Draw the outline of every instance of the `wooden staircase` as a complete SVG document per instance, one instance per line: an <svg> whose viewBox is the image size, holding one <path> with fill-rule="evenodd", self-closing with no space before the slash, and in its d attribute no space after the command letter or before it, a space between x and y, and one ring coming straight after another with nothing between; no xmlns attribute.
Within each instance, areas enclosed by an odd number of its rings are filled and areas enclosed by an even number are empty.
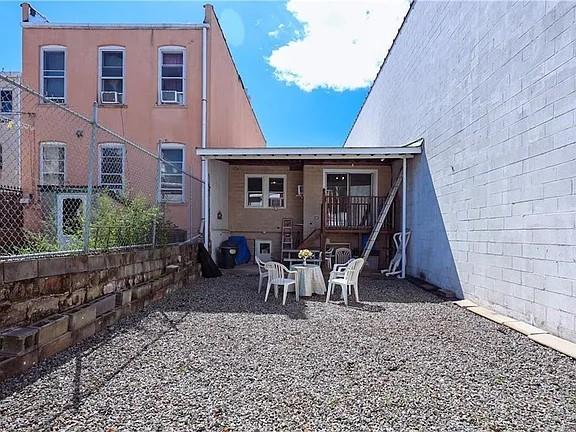
<svg viewBox="0 0 576 432"><path fill-rule="evenodd" d="M298 246L297 249L301 250L302 249L310 249L314 244L317 239L321 238L322 229L318 228L311 232Z"/></svg>

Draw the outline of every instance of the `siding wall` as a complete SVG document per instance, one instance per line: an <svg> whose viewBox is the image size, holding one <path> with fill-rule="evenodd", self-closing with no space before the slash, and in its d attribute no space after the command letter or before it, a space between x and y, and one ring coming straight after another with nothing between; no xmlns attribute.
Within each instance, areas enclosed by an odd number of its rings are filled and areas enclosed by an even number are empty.
<svg viewBox="0 0 576 432"><path fill-rule="evenodd" d="M267 167L263 166L249 166L231 165L229 173L229 226L231 234L244 235L247 239L253 257L255 239L272 240L272 256L279 260L281 247L280 243L282 218L292 218L295 224L302 224L303 200L297 196L297 186L302 183L302 171L290 171L288 166ZM286 209L261 208L244 208L245 186L245 174L263 174L286 175L287 180L286 189Z"/></svg>
<svg viewBox="0 0 576 432"><path fill-rule="evenodd" d="M398 145L421 137L425 139L425 153L409 163L408 193L409 207L408 222L413 235L409 249L408 271L475 301L532 323L569 339L576 340L576 31L575 2L434 2L417 1L412 8L347 141L346 146L371 146Z"/></svg>

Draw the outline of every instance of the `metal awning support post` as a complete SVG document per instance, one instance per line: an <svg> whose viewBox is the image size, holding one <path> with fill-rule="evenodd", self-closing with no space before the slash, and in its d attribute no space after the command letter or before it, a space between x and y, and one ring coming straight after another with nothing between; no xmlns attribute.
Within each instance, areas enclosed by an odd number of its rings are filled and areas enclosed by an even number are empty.
<svg viewBox="0 0 576 432"><path fill-rule="evenodd" d="M407 202L406 193L407 188L406 185L406 170L407 164L406 157L403 157L402 160L402 228L402 253L401 270L401 274L400 278L404 279L406 275L406 212L406 206Z"/></svg>

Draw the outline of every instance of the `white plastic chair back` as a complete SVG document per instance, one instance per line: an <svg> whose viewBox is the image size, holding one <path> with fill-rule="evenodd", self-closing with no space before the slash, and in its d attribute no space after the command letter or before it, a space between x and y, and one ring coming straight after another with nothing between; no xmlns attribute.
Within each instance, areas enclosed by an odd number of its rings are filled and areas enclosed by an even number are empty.
<svg viewBox="0 0 576 432"><path fill-rule="evenodd" d="M288 269L282 264L274 262L267 262L269 263L265 263L265 267L268 272L269 278L271 281L275 279L280 279L284 278L285 271L286 272L288 272Z"/></svg>
<svg viewBox="0 0 576 432"><path fill-rule="evenodd" d="M338 264L343 264L349 261L352 257L352 253L350 249L346 248L339 248L335 250L333 265Z"/></svg>
<svg viewBox="0 0 576 432"><path fill-rule="evenodd" d="M256 256L255 259L256 262L258 266L259 273L261 274L265 272L266 272L265 264L260 258Z"/></svg>
<svg viewBox="0 0 576 432"><path fill-rule="evenodd" d="M344 279L346 280L348 284L353 285L357 284L360 273L362 268L364 264L364 258L357 258L350 262L346 268L344 275Z"/></svg>

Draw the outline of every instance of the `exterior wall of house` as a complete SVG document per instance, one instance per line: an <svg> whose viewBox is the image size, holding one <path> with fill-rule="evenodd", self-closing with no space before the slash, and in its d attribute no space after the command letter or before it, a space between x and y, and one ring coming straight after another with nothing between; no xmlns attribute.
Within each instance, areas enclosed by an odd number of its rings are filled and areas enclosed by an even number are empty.
<svg viewBox="0 0 576 432"><path fill-rule="evenodd" d="M20 125L19 127L21 109L20 104L20 90L15 86L0 79L0 90L12 91L12 113L0 113L0 154L1 158L0 169L0 186L20 187ZM20 82L20 73L2 73L16 82Z"/></svg>
<svg viewBox="0 0 576 432"><path fill-rule="evenodd" d="M122 46L125 51L125 100L123 105L99 105L99 123L136 143L147 151L157 154L159 141L184 145L185 170L198 178L202 177L200 158L195 155L195 149L201 146L201 103L202 29L198 26L92 26L23 26L23 82L35 90L40 89L40 59L42 46L57 45L66 47L66 81L67 107L91 118L92 103L98 97L98 48L104 46ZM264 146L265 142L241 83L212 8L206 7L206 21L212 25L208 31L208 86L209 90L207 146L232 147ZM41 105L25 108L36 113L34 133L28 140L23 159L24 171L23 186L30 191L35 191L39 181L40 142L61 141L67 144L67 184L86 184L87 149L90 136L90 124L63 123L61 128L54 128L55 116L47 113L55 109ZM185 105L161 105L158 100L158 49L163 46L185 47ZM201 224L201 190L199 182L187 176L184 187L184 203L166 205L169 218L184 229L196 231ZM126 182L134 184L134 189L153 197L155 193L157 164L154 159L135 149L126 149ZM102 133L98 138L98 142L108 142L111 138ZM83 129L83 138L75 135L76 129Z"/></svg>
<svg viewBox="0 0 576 432"><path fill-rule="evenodd" d="M292 218L297 229L302 231L303 239L320 226L320 220L324 169L353 169L350 165L329 166L313 165L305 165L302 171L291 170L288 166L229 165L229 199L228 203L229 217L229 230L231 235L242 235L246 237L252 253L255 239L272 240L272 251L274 257L279 257L281 252L281 230L282 218ZM287 176L286 197L286 209L245 208L245 174L274 174ZM378 171L378 195L385 195L391 186L391 166L355 166L354 169L373 169ZM330 235L332 242L349 243L352 248L360 248L358 234L349 234L343 233ZM381 237L376 247L387 248L387 239ZM297 197L298 185L304 185L304 197ZM211 176L218 175L220 168L210 168ZM213 245L218 247L217 238L213 233ZM216 217L213 209L212 222Z"/></svg>
<svg viewBox="0 0 576 432"><path fill-rule="evenodd" d="M335 169L350 170L354 169L363 170L376 170L378 175L377 194L380 196L385 196L391 186L391 170L390 166L369 166L355 165L353 168L350 164L344 165L327 166L317 165L304 165L304 213L303 217L304 223L304 238L321 226L321 216L322 192L324 181L324 169Z"/></svg>
<svg viewBox="0 0 576 432"><path fill-rule="evenodd" d="M243 83L230 52L218 20L211 5L206 5L206 21L210 26L208 37L209 54L208 59L208 69L210 78L208 92L209 119L208 124L209 147L221 148L234 147L264 147L266 143Z"/></svg>
<svg viewBox="0 0 576 432"><path fill-rule="evenodd" d="M230 236L229 187L229 164L221 161L211 160L209 163L209 178L214 179L210 183L210 238L212 246L212 255L216 259L216 250L219 245Z"/></svg>
<svg viewBox="0 0 576 432"><path fill-rule="evenodd" d="M414 232L408 248L408 272L513 317L525 320L571 340L576 340L576 66L576 4L572 2L433 2L417 1L412 7L347 141L346 146L372 146L399 145L421 137L425 139L425 153L409 162L408 191L408 227Z"/></svg>
<svg viewBox="0 0 576 432"><path fill-rule="evenodd" d="M276 258L280 258L281 244L281 230L282 218L292 218L294 224L302 224L303 200L297 196L297 187L302 184L302 171L291 171L288 166L265 166L231 165L229 173L229 227L232 235L242 235L246 237L252 254L254 254L254 240L258 239L267 240L272 240L272 255ZM262 208L245 208L245 174L270 174L286 176L286 208L282 209Z"/></svg>

